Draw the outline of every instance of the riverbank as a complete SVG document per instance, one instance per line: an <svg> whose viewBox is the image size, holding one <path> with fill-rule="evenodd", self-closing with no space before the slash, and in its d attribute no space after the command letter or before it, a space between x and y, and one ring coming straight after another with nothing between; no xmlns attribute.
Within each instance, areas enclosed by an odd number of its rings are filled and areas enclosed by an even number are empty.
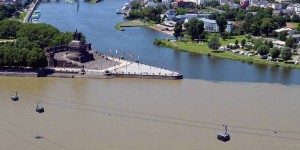
<svg viewBox="0 0 300 150"><path fill-rule="evenodd" d="M250 57L245 55L242 55L238 53L234 53L230 51L212 51L208 46L206 42L203 43L186 42L171 40L161 40L162 44L159 46L163 46L175 49L177 50L190 52L212 56L220 58L224 58L229 59L236 60L244 62L251 64L253 63L257 64L268 65L276 67L284 67L291 68L300 69L300 65L299 64L295 65L292 60L291 60L287 62L279 62L269 61L265 59L262 59L258 56L254 56ZM230 41L228 40L226 41L221 41L221 44L224 45L228 44ZM236 38L240 40L241 37Z"/></svg>

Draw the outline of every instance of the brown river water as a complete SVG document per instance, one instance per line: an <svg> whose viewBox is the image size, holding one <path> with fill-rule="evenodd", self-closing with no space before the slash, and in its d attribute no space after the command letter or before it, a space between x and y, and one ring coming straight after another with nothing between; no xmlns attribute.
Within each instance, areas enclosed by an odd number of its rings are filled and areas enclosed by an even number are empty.
<svg viewBox="0 0 300 150"><path fill-rule="evenodd" d="M278 84L256 83L234 83L184 79L177 81L155 80L121 79L75 79L53 78L28 78L0 77L0 150L7 150L119 150L242 150L296 150L300 149L300 108L300 86L287 86ZM227 123L231 140L225 143L217 140L216 135L225 129L221 125ZM35 113L36 101L41 101L40 106L45 107L45 112L40 114ZM9 99L17 89L20 100L16 102ZM36 139L37 135L43 138Z"/></svg>

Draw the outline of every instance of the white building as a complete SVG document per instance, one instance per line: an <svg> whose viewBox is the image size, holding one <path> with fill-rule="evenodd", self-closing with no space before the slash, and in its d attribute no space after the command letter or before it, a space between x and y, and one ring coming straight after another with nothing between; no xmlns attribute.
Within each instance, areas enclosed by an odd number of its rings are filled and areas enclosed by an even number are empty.
<svg viewBox="0 0 300 150"><path fill-rule="evenodd" d="M147 7L157 7L157 4L153 2L149 2L144 6Z"/></svg>
<svg viewBox="0 0 300 150"><path fill-rule="evenodd" d="M213 32L219 32L219 28L215 20L211 20L206 18L196 18L199 20L203 21L204 25L204 31ZM228 21L227 24L227 28L226 26L225 32L231 33L233 30L233 25L232 23ZM186 24L190 19L187 18L185 21Z"/></svg>
<svg viewBox="0 0 300 150"><path fill-rule="evenodd" d="M286 9L291 10L297 13L298 14L300 14L300 4L296 4L298 3L294 4L289 4Z"/></svg>
<svg viewBox="0 0 300 150"><path fill-rule="evenodd" d="M172 0L162 0L162 3L165 3L170 4Z"/></svg>
<svg viewBox="0 0 300 150"><path fill-rule="evenodd" d="M167 10L165 13L166 16L168 18L166 19L173 20L176 16L177 11L172 9L171 10Z"/></svg>
<svg viewBox="0 0 300 150"><path fill-rule="evenodd" d="M291 0L275 0L276 2L283 3L291 3L293 1Z"/></svg>

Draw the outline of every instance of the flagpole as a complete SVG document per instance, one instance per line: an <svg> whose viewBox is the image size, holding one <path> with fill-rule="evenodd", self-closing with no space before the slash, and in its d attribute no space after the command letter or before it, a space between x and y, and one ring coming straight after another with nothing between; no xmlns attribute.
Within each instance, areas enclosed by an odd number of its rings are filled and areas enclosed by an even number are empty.
<svg viewBox="0 0 300 150"><path fill-rule="evenodd" d="M139 73L139 55L138 58L138 63L137 61L138 65L138 75Z"/></svg>

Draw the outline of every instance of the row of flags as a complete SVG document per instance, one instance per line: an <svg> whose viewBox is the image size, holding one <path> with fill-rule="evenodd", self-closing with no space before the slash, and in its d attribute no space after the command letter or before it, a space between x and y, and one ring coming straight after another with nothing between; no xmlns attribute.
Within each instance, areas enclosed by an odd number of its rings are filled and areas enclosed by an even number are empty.
<svg viewBox="0 0 300 150"><path fill-rule="evenodd" d="M134 56L131 52L130 54L130 58L134 58ZM110 54L113 52L111 51L113 50L109 49ZM115 53L118 54L118 50L115 50ZM124 51L123 53L124 57L126 54ZM138 58L139 60L139 55Z"/></svg>

